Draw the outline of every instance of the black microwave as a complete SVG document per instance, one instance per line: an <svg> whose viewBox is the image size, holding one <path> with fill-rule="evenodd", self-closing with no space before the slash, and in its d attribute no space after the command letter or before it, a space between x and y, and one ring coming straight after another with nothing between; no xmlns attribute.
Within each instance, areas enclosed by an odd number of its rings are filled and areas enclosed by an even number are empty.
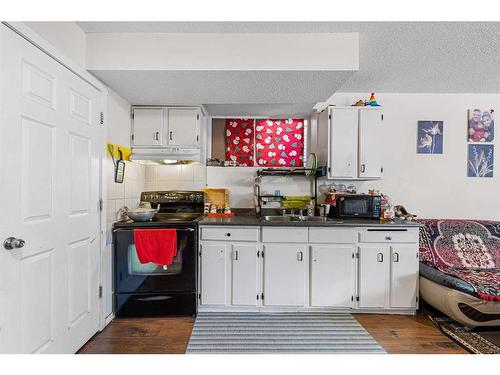
<svg viewBox="0 0 500 375"><path fill-rule="evenodd" d="M341 219L354 218L379 219L381 215L381 195L353 194L351 195L342 195L337 197L335 206L330 208L329 216Z"/></svg>

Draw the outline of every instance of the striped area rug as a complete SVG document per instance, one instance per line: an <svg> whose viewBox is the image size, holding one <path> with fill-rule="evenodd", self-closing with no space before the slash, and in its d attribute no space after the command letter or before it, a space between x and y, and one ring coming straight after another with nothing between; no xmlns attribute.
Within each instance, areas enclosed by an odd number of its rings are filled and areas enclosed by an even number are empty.
<svg viewBox="0 0 500 375"><path fill-rule="evenodd" d="M339 353L385 353L384 349L371 336L350 314L318 313L229 313L202 312L197 316L187 349L187 354L228 353Z"/></svg>

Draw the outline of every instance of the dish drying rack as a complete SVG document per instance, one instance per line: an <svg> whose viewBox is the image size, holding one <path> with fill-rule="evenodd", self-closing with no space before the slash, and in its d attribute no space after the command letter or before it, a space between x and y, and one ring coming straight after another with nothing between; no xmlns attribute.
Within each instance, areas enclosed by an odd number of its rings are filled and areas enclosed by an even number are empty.
<svg viewBox="0 0 500 375"><path fill-rule="evenodd" d="M301 176L307 178L313 178L313 191L311 195L311 199L314 203L315 208L317 205L317 179L326 175L327 169L326 165L314 169L308 168L267 168L259 169L256 173L257 177L254 184L254 196L256 200L256 211L260 214L262 210L262 204L263 198L272 200L273 199L277 199L274 201L280 201L284 199L284 195L277 195L261 194L261 188L260 183L261 177L272 176L284 177L295 176Z"/></svg>

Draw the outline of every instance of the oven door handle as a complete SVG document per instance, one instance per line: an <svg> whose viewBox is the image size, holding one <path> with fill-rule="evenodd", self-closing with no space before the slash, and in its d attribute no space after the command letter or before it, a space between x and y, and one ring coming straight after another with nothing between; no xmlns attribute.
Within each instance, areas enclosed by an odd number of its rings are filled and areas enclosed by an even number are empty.
<svg viewBox="0 0 500 375"><path fill-rule="evenodd" d="M191 228L153 228L156 229L174 229L177 231L182 231L193 232L197 229ZM113 229L113 233L122 232L129 232L135 230L133 229L123 229L119 228L121 229ZM147 229L145 228L140 228L143 229Z"/></svg>

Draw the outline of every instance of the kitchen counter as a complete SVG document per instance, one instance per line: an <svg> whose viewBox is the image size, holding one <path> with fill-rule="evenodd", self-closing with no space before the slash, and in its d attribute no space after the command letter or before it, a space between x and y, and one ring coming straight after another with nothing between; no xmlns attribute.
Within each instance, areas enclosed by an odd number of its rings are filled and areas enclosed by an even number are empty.
<svg viewBox="0 0 500 375"><path fill-rule="evenodd" d="M223 225L246 226L269 226L292 227L336 227L340 226L347 227L369 227L376 226L392 228L403 227L420 227L423 225L415 222L411 222L400 220L396 220L388 222L381 222L380 220L362 219L346 219L341 221L332 219L325 221L266 221L255 215L238 215L231 217L210 217L206 216L199 219L197 221L199 225Z"/></svg>

